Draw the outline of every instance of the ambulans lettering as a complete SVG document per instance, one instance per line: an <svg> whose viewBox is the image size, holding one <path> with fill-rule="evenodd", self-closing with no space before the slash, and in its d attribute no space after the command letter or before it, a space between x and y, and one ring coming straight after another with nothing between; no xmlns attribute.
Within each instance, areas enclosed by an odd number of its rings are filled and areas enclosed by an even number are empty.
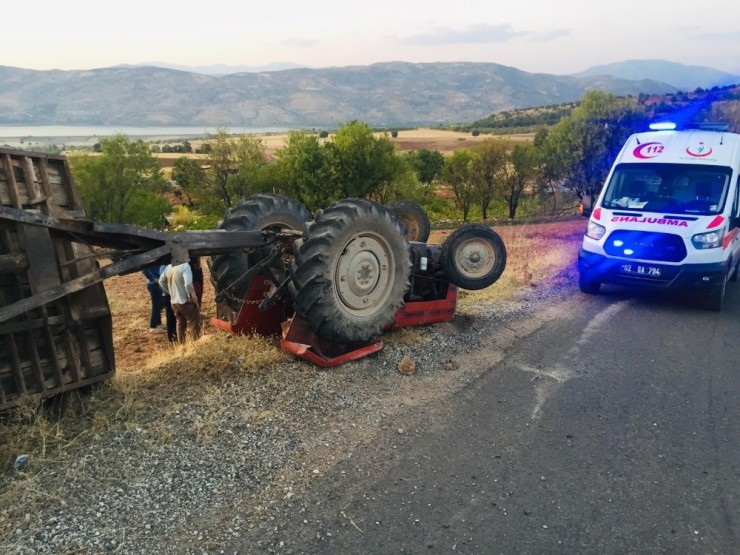
<svg viewBox="0 0 740 555"><path fill-rule="evenodd" d="M625 216L613 216L611 222L644 223L672 226L684 227L688 227L688 222L684 221L667 218L647 217Z"/></svg>

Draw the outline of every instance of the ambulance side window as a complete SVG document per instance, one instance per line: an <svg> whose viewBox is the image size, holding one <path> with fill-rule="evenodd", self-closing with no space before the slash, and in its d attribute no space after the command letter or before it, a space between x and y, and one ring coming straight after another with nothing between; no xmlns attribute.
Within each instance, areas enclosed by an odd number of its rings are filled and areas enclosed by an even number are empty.
<svg viewBox="0 0 740 555"><path fill-rule="evenodd" d="M740 176L738 176L734 193L734 196L732 212L735 221L733 226L738 226L739 224L738 219L740 219Z"/></svg>

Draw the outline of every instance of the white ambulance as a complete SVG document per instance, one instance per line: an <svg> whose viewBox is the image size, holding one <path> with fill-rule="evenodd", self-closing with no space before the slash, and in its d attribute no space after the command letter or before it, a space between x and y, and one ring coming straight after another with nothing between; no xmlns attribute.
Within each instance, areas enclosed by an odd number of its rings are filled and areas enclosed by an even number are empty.
<svg viewBox="0 0 740 555"><path fill-rule="evenodd" d="M740 135L726 132L727 127L714 124L677 129L674 124L651 124L651 131L632 135L620 151L591 213L578 259L580 289L586 293L596 294L603 283L645 288L684 291L699 297L707 308L718 311L722 307L727 281L737 281L740 261L739 211Z"/></svg>

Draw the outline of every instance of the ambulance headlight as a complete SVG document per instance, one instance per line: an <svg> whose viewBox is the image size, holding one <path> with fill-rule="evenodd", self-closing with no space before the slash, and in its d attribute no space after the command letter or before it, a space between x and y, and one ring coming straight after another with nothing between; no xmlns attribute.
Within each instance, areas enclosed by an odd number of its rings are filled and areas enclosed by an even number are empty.
<svg viewBox="0 0 740 555"><path fill-rule="evenodd" d="M593 221L589 220L586 232L586 236L590 238L598 241L604 236L606 232L606 228L604 226L600 225Z"/></svg>
<svg viewBox="0 0 740 555"><path fill-rule="evenodd" d="M724 227L722 229L695 235L692 238L692 242L695 248L702 250L705 249L718 248L722 246L724 235Z"/></svg>

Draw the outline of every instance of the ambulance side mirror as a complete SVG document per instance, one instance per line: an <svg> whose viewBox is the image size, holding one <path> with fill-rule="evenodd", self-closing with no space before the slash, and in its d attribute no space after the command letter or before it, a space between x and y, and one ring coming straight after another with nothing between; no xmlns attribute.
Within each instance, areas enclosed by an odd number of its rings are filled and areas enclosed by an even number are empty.
<svg viewBox="0 0 740 555"><path fill-rule="evenodd" d="M579 205L579 212L582 216L587 217L591 216L592 208L595 199L593 194L584 194Z"/></svg>

